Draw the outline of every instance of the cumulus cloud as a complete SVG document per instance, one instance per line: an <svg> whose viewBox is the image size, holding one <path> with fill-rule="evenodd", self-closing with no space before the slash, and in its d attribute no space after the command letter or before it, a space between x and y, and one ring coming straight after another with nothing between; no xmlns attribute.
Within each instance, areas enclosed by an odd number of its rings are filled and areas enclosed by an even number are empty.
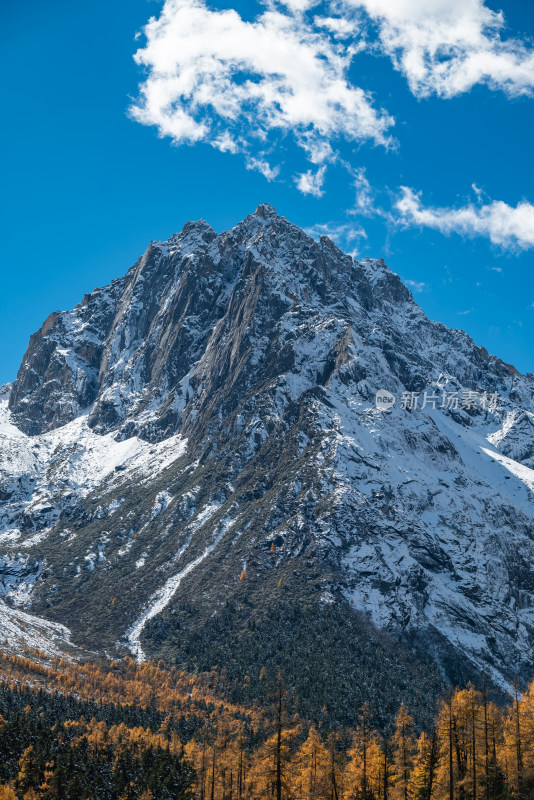
<svg viewBox="0 0 534 800"><path fill-rule="evenodd" d="M327 16L315 16L315 24L328 30L336 37L346 40L354 51L365 49L372 53L384 53L391 58L395 68L405 76L412 92L418 97L434 94L443 97L450 97L469 91L475 84L484 84L512 95L532 95L534 91L534 53L531 42L526 42L507 33L504 15L489 8L483 0L331 0L325 5L333 12ZM303 0L299 5L308 9L320 5L315 2Z"/></svg>
<svg viewBox="0 0 534 800"><path fill-rule="evenodd" d="M526 201L520 202L515 208L502 201L493 201L484 205L468 205L456 208L425 207L421 200L421 195L409 187L401 187L402 193L394 205L399 215L398 222L406 227L414 225L434 229L446 234L456 233L471 237L482 236L489 238L493 244L509 248L526 249L534 246L534 206Z"/></svg>
<svg viewBox="0 0 534 800"><path fill-rule="evenodd" d="M446 99L470 90L476 84L484 84L513 96L534 94L534 52L530 43L508 36L503 15L489 8L480 0L262 0L256 16L246 20L234 9L212 9L205 0L165 0L158 17L152 17L144 28L145 44L135 53L135 60L146 72L129 113L142 124L153 126L177 145L205 142L222 151L243 154L247 168L258 170L270 181L280 174L281 142L292 138L309 162L294 182L300 191L318 197L323 193L324 167L331 162L346 167L351 175L357 174L340 156L340 144L365 142L387 148L395 143L390 133L395 120L370 95L354 82L358 74L353 68L359 54L386 55L405 77L413 94L419 97L435 94ZM371 189L356 177L356 214L373 213ZM486 213L497 216L505 211L489 204ZM518 219L526 210L519 205L514 218ZM483 191L474 187L481 201Z"/></svg>
<svg viewBox="0 0 534 800"><path fill-rule="evenodd" d="M482 0L340 0L346 19L352 13L355 17L355 26L359 29L362 11L375 24L379 42L379 49L391 58L395 67L405 76L412 92L419 97L434 93L442 97L451 97L470 90L476 84L484 84L512 95L532 94L534 87L534 53L530 44L513 37L507 38L503 13L490 10Z"/></svg>
<svg viewBox="0 0 534 800"><path fill-rule="evenodd" d="M374 144L387 146L390 142L389 131L394 119L375 106L369 94L349 81L348 74L354 51L331 35L328 28L316 25L304 12L310 4L304 0L293 0L283 8L272 3L251 22L243 20L235 10L212 10L201 0L166 0L159 17L151 19L144 29L146 43L135 55L136 62L146 68L146 78L140 87L139 97L129 111L140 123L156 126L161 136L168 136L177 144L207 142L218 149L249 154L248 165L253 167L255 148L275 145L284 136L292 134L310 162L319 167L334 158L333 146L337 140L360 142L368 140ZM264 169L265 161L259 158L257 166L269 177L275 168ZM318 184L310 178L297 184L305 189Z"/></svg>

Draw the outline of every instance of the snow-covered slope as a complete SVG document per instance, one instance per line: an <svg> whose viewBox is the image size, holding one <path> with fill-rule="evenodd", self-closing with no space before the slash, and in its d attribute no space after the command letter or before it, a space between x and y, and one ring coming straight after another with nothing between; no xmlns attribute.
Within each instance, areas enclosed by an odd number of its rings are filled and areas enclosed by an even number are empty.
<svg viewBox="0 0 534 800"><path fill-rule="evenodd" d="M138 656L161 654L189 664L202 661L199 629L214 630L209 664L225 665L223 642L243 636L244 625L275 603L306 610L311 639L323 609L338 609L346 624L387 636L393 664L397 645L453 680L485 663L495 682L506 689L516 673L525 678L534 673L534 381L475 345L466 334L429 321L398 277L380 260L353 261L324 236L317 243L266 205L219 237L205 222L191 223L167 242L154 242L124 278L90 294L73 312L55 312L31 341L15 383L0 394L0 590L6 601L70 626L77 641L94 649L127 646ZM397 401L386 411L376 407L377 390L387 390ZM261 642L249 642L249 658L260 658Z"/></svg>
<svg viewBox="0 0 534 800"><path fill-rule="evenodd" d="M116 441L112 433L100 436L87 426L87 414L82 414L70 422L50 432L30 437L22 432L13 424L8 407L10 389L9 385L0 388L0 496L3 502L0 506L0 543L9 542L26 549L41 541L63 513L89 494L95 487L112 486L120 473L127 471L131 479L140 481L171 463L184 452L186 444L178 433L157 444L151 444L134 436L126 440Z"/></svg>
<svg viewBox="0 0 534 800"><path fill-rule="evenodd" d="M22 655L28 651L37 651L42 656L49 657L60 656L70 658L76 657L75 649L70 641L70 631L60 624L49 622L43 619L10 607L0 600L0 651L15 655Z"/></svg>

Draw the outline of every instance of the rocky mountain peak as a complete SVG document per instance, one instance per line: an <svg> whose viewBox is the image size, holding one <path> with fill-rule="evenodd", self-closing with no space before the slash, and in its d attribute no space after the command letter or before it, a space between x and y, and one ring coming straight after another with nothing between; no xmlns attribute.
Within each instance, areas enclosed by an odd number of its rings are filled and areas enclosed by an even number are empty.
<svg viewBox="0 0 534 800"><path fill-rule="evenodd" d="M275 662L274 651L290 654L297 645L282 632L305 629L299 658L305 659L310 642L322 642L317 664L331 651L350 670L355 650L348 645L365 634L368 648L377 654L388 636L388 680L407 672L413 660L453 682L475 675L483 658L495 684L506 690L516 671L531 678L534 641L534 384L466 336L429 320L397 275L380 259L355 260L323 236L318 242L265 204L233 228L218 235L202 220L190 223L165 242L154 242L124 277L89 294L71 311L57 312L33 335L13 387L0 393L0 555L6 596L69 626L91 648L129 648L137 655L169 656L197 668ZM376 392L386 389L395 401L385 412L376 407ZM281 616L280 629L273 632L267 613L276 606ZM335 642L325 637L325 613L337 632ZM302 686L303 697L318 692Z"/></svg>
<svg viewBox="0 0 534 800"><path fill-rule="evenodd" d="M271 220L280 218L276 211L274 207L268 203L264 203L259 205L253 215L264 220Z"/></svg>
<svg viewBox="0 0 534 800"><path fill-rule="evenodd" d="M208 244L210 243L216 238L217 234L209 224L202 218L200 220L186 222L180 234L174 234L169 241L172 242L180 241L201 242Z"/></svg>

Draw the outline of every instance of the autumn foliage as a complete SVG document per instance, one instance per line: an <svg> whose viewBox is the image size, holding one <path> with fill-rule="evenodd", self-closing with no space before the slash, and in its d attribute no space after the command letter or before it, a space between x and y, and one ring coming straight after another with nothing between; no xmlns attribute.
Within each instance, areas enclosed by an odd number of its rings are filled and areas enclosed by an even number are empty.
<svg viewBox="0 0 534 800"><path fill-rule="evenodd" d="M23 713L35 715L44 696L60 705L64 698L74 698L79 707L70 719L58 718L55 728L60 744L68 740L70 757L98 760L125 791L110 797L150 800L195 796L199 800L448 800L527 800L534 797L534 683L525 694L512 697L508 705L499 706L489 701L486 692L470 686L443 699L428 698L436 710L433 728L418 732L408 709L401 704L392 730L376 731L367 706L355 710L353 730L327 730L301 719L293 710L293 699L281 676L274 676L271 703L267 706L241 707L226 700L225 677L214 672L197 677L153 663L138 664L131 660L115 663L47 662L41 653L28 653L25 657L3 656L0 663L3 690L28 703ZM4 775L4 786L0 786L0 800L71 797L58 792L57 760L40 761L36 743L19 751L15 774ZM174 794L166 793L158 758L181 777ZM11 719L5 713L0 719L0 746ZM157 775L150 786L139 778L145 768ZM144 724L132 724L132 714L142 712L146 718ZM79 799L102 797L95 788ZM84 703L90 703L94 714L91 718ZM115 779L118 768L128 773Z"/></svg>

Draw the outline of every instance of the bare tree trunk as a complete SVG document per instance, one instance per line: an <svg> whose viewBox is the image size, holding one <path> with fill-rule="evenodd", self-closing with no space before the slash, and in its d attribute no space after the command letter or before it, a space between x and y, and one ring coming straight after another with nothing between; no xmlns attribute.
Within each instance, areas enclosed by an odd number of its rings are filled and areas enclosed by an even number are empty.
<svg viewBox="0 0 534 800"><path fill-rule="evenodd" d="M335 759L334 745L332 742L331 757L331 800L338 800L338 793L336 780Z"/></svg>
<svg viewBox="0 0 534 800"><path fill-rule="evenodd" d="M454 800L454 781L453 758L453 741L452 718L452 697L449 702L449 800Z"/></svg>
<svg viewBox="0 0 534 800"><path fill-rule="evenodd" d="M484 736L485 758L485 796L486 800L490 800L489 785L489 749L488 730L487 707L487 697L486 676L484 670L483 679L483 696L484 718Z"/></svg>
<svg viewBox="0 0 534 800"><path fill-rule="evenodd" d="M429 764L428 785L428 800L431 800L434 783L436 769L438 762L438 739L435 727L432 734Z"/></svg>
<svg viewBox="0 0 534 800"><path fill-rule="evenodd" d="M367 791L367 718L367 711L364 707L362 715L362 737L363 759L363 775L362 788L365 794Z"/></svg>
<svg viewBox="0 0 534 800"><path fill-rule="evenodd" d="M238 795L238 800L241 800L243 793L243 755L242 744L240 744L239 766L238 773L238 785L237 789Z"/></svg>
<svg viewBox="0 0 534 800"><path fill-rule="evenodd" d="M214 800L215 790L215 763L216 759L215 754L215 743L212 749L212 762L211 781L211 785L210 800Z"/></svg>
<svg viewBox="0 0 534 800"><path fill-rule="evenodd" d="M278 694L276 731L277 731L276 756L276 800L282 800L282 766L281 762L282 740L282 726L283 694L281 677L279 677Z"/></svg>
<svg viewBox="0 0 534 800"><path fill-rule="evenodd" d="M493 722L492 729L492 734L493 756L493 767L492 790L493 800L498 800L496 792L497 791L496 770L496 762L497 764L496 755L496 744L495 729L495 725Z"/></svg>
<svg viewBox="0 0 534 800"><path fill-rule="evenodd" d="M476 731L475 727L476 723L475 704L475 697L473 693L471 708L471 744L473 751L473 800L477 800L477 752L476 748L477 746Z"/></svg>
<svg viewBox="0 0 534 800"><path fill-rule="evenodd" d="M204 737L202 745L201 773L200 796L200 800L205 800L205 791L206 769L206 741Z"/></svg>
<svg viewBox="0 0 534 800"><path fill-rule="evenodd" d="M515 689L515 717L516 739L516 762L518 791L518 798L523 798L523 763L520 724L519 706L518 695L518 687L516 682L514 687Z"/></svg>

